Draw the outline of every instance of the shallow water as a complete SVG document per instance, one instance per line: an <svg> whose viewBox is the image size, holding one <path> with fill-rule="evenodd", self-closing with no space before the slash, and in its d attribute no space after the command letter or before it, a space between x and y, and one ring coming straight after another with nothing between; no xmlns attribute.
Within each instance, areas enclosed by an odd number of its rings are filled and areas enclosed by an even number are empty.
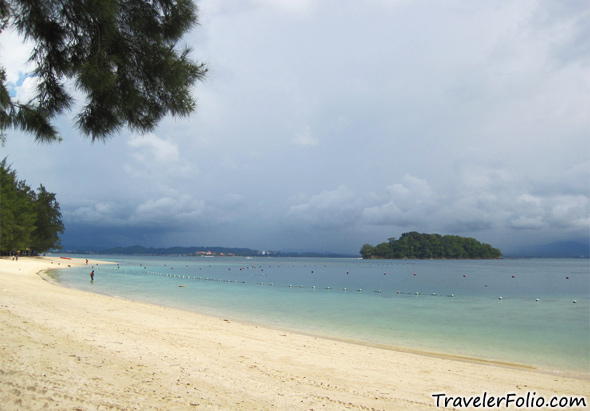
<svg viewBox="0 0 590 411"><path fill-rule="evenodd" d="M590 267L588 259L545 259L377 261L342 259L202 257L153 257L101 256L104 260L115 261L120 265L96 265L95 280L90 282L90 266L52 272L55 280L65 286L255 323L329 337L534 366L551 370L590 373Z"/></svg>

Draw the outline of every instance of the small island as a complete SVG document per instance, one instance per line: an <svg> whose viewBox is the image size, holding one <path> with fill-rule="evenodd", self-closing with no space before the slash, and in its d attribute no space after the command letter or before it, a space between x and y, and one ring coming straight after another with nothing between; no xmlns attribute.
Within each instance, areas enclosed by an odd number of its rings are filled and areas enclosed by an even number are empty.
<svg viewBox="0 0 590 411"><path fill-rule="evenodd" d="M363 259L492 259L501 258L502 254L500 250L488 244L482 243L475 239L453 235L428 234L415 232L409 232L401 235L400 239L389 238L387 242L380 243L376 247L366 243L361 249L360 253Z"/></svg>

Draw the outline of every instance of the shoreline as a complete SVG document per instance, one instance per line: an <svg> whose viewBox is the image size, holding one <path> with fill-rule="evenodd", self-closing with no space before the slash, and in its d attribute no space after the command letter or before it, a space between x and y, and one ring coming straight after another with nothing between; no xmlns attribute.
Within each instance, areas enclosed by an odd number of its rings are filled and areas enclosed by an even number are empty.
<svg viewBox="0 0 590 411"><path fill-rule="evenodd" d="M553 358L551 357L539 357L539 361L524 361L522 357L505 355L507 351L499 350L488 356L474 351L468 352L451 346L423 345L418 347L410 343L403 345L399 345L394 342L367 338L363 336L344 333L338 333L338 330L311 329L301 324L297 325L265 320L258 318L249 318L238 313L220 310L214 306L210 310L206 307L196 308L182 304L177 304L164 302L156 304L152 298L143 297L124 296L117 292L97 291L95 289L79 288L74 285L66 285L50 274L47 279L52 283L58 286L88 291L117 298L121 298L185 311L221 319L225 318L248 325L257 326L309 336L347 343L433 357L445 358L454 360L527 370L533 370L552 375L560 375L580 379L590 380L590 369L581 365L569 363L543 362L541 358ZM112 256L111 260L116 261L116 256ZM146 261L137 260L145 265Z"/></svg>
<svg viewBox="0 0 590 411"><path fill-rule="evenodd" d="M324 334L295 330L285 327L233 318L230 316L222 316L198 311L172 307L166 305L153 303L146 301L136 300L126 297L97 292L92 293L131 302L151 305L159 307L172 309L225 321L227 317L230 321L257 328L260 327L279 332L286 332L312 338L317 338L349 344L398 352L418 355L442 359L447 359L466 362L531 371L553 375L560 375L572 378L586 380L590 380L590 373L584 374L566 370L555 370L545 369L535 365L531 365L506 361L488 359L435 351L430 351L406 347L387 344L374 343L362 340L357 340ZM37 273L42 279L54 286L85 292L74 287L63 286L48 275L49 271L62 269L60 267ZM118 264L115 262L96 260L93 261L99 261L104 264Z"/></svg>
<svg viewBox="0 0 590 411"><path fill-rule="evenodd" d="M374 345L302 334L129 300L62 287L35 275L50 269L67 269L67 265L85 265L84 259L62 260L57 257L46 258L22 257L17 261L0 259L0 320L4 334L0 340L0 399L7 409L73 408L154 409L168 408L185 409L308 409L312 408L335 409L370 408L387 410L435 408L436 402L431 394L444 392L448 395L475 396L486 392L498 396L514 393L525 395L534 391L537 396L584 396L590 401L588 377L549 372L524 366ZM108 264L104 261L92 260L89 264Z"/></svg>

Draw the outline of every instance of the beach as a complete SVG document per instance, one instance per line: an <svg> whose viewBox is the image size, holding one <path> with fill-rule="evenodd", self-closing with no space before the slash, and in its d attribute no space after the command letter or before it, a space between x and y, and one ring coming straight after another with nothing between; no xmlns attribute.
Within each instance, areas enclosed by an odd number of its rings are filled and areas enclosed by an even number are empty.
<svg viewBox="0 0 590 411"><path fill-rule="evenodd" d="M91 293L58 286L42 278L46 270L86 264L82 259L67 260L56 257L23 257L18 260L0 258L0 403L3 410L68 409L75 410L114 409L293 410L340 410L344 409L409 410L436 409L438 404L444 410L444 397L480 398L484 396L521 398L584 397L590 401L590 383L588 378L542 372L535 369L447 356L439 356L350 343L311 336ZM88 274L93 264L105 262L89 261Z"/></svg>

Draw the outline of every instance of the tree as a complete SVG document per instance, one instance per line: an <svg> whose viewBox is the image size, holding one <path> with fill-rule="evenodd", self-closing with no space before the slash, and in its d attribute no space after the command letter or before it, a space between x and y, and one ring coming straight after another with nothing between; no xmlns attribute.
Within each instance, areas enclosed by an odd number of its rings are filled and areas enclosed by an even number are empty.
<svg viewBox="0 0 590 411"><path fill-rule="evenodd" d="M61 249L61 242L59 236L64 230L64 226L61 220L61 214L59 204L54 193L48 192L42 184L38 189L33 203L35 210L36 217L35 224L35 229L32 234L31 248L38 252L43 252L53 248L57 248Z"/></svg>
<svg viewBox="0 0 590 411"><path fill-rule="evenodd" d="M18 181L15 172L6 165L6 158L0 164L0 250L5 253L15 250L25 249L29 247L31 240L31 235L34 229L34 223L35 217L33 205L31 199L34 194L24 181Z"/></svg>
<svg viewBox="0 0 590 411"><path fill-rule="evenodd" d="M364 244L361 249L360 252L361 255L363 259L370 259L375 253L375 247L371 245L367 244Z"/></svg>
<svg viewBox="0 0 590 411"><path fill-rule="evenodd" d="M51 248L60 248L60 240L58 234L63 232L64 228L61 219L61 214L55 195L48 192L42 184L36 193L23 181L18 180L15 171L10 168L5 159L0 162L0 252L4 254L20 250L34 250L38 252L44 252Z"/></svg>
<svg viewBox="0 0 590 411"><path fill-rule="evenodd" d="M24 38L33 42L35 46L29 59L36 65L33 74L38 80L37 94L32 101L24 103L13 101L8 93L4 68L0 68L0 139L4 140L3 131L8 128L19 128L34 135L37 141L59 141L60 137L51 120L73 107L75 101L65 85L70 79L86 99L75 120L80 130L93 141L105 139L125 126L135 131L150 132L165 115L186 116L194 110L195 102L190 92L191 86L203 78L207 70L204 64L198 64L190 60L188 48L179 49L177 45L182 36L197 23L197 6L190 0L0 0L0 32L9 27L15 27Z"/></svg>

